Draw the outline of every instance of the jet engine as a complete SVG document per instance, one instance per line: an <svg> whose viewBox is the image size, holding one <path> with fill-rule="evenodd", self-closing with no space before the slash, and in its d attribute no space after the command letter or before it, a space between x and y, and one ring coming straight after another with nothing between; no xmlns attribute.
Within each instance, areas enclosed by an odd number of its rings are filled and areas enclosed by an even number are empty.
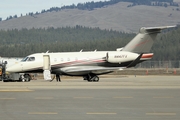
<svg viewBox="0 0 180 120"><path fill-rule="evenodd" d="M106 56L106 60L111 63L119 63L131 61L135 60L139 55L140 54L130 52L122 51L116 51L112 52L107 52Z"/></svg>

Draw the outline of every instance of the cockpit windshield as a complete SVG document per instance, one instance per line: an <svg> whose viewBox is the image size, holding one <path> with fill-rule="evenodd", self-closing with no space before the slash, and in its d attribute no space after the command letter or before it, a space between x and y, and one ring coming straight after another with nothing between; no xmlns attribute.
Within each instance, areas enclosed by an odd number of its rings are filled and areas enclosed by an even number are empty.
<svg viewBox="0 0 180 120"><path fill-rule="evenodd" d="M22 59L21 62L25 62L29 57L26 57Z"/></svg>
<svg viewBox="0 0 180 120"><path fill-rule="evenodd" d="M26 57L20 61L23 61L21 62L31 61L35 61L35 57Z"/></svg>

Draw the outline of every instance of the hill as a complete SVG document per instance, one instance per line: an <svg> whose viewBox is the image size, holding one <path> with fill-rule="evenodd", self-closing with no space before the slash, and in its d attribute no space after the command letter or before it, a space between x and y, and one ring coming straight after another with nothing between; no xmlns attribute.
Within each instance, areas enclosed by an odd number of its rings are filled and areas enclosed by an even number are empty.
<svg viewBox="0 0 180 120"><path fill-rule="evenodd" d="M9 29L17 29L28 28L26 29L35 28L43 28L54 27L54 28L70 26L72 27L77 25L89 27L99 27L100 29L104 29L129 32L138 32L138 29L143 26L157 26L170 25L179 24L180 22L180 14L179 7L171 6L165 7L155 6L137 5L139 6L127 7L133 3L125 2L120 2L118 3L113 5L109 5L102 8L97 8L93 10L88 10L70 9L66 9L55 12L47 12L35 15L36 14L32 15L24 16L18 18L14 18L10 20L0 22L0 29L6 30Z"/></svg>

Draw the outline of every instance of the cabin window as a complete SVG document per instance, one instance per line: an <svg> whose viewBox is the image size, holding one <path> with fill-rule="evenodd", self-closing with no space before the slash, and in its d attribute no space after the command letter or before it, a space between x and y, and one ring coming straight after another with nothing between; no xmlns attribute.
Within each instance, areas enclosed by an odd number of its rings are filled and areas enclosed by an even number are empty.
<svg viewBox="0 0 180 120"><path fill-rule="evenodd" d="M57 58L54 58L54 62L57 62Z"/></svg>

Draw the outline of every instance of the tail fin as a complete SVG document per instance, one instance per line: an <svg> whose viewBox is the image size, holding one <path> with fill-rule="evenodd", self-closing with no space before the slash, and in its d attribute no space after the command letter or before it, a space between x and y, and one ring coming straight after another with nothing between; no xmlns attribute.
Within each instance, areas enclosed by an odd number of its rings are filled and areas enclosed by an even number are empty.
<svg viewBox="0 0 180 120"><path fill-rule="evenodd" d="M149 52L152 46L157 35L157 34L161 32L161 30L169 28L173 28L177 26L162 26L160 27L143 27L140 29L138 34L123 48L122 51L126 51L138 53L145 53Z"/></svg>

